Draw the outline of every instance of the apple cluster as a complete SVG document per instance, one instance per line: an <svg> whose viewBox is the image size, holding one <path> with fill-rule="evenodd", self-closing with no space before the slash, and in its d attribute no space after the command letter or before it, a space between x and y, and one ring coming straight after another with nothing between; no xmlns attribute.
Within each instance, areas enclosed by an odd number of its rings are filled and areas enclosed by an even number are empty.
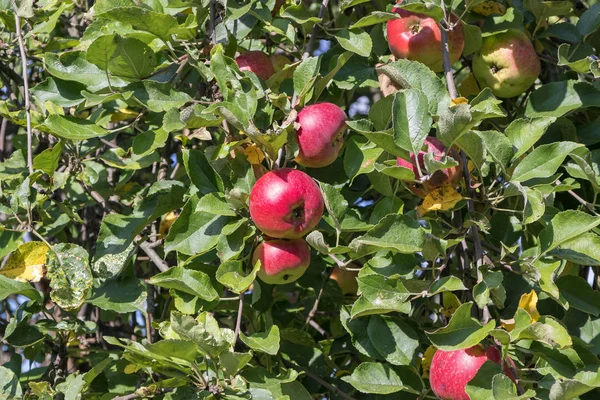
<svg viewBox="0 0 600 400"><path fill-rule="evenodd" d="M489 87L495 96L503 98L508 98L520 95L533 85L540 73L541 67L539 58L529 38L525 32L513 29L508 30L483 37L481 49L473 56L472 69L473 75L482 87ZM390 50L395 57L418 61L426 65L434 71L439 72L443 71L441 28L437 21L430 16L401 9L397 3L393 10L402 17L387 22L387 37ZM462 22L458 22L458 17L452 13L450 18L453 28L447 32L450 63L455 63L461 57L464 47L464 38Z"/></svg>

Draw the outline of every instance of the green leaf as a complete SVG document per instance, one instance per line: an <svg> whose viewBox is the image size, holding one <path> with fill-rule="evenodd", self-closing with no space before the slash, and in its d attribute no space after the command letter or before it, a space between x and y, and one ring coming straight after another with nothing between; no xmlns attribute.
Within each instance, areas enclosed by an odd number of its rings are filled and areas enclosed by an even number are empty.
<svg viewBox="0 0 600 400"><path fill-rule="evenodd" d="M104 310L120 313L129 313L139 311L146 314L147 287L142 280L134 279L118 280L114 279L112 280L107 280L103 285L98 288L94 288L91 296L86 302L96 306Z"/></svg>
<svg viewBox="0 0 600 400"><path fill-rule="evenodd" d="M572 275L565 275L556 280L556 284L561 294L568 301L569 306L595 316L600 316L600 293L592 289L588 283L583 278Z"/></svg>
<svg viewBox="0 0 600 400"><path fill-rule="evenodd" d="M230 376L234 376L244 367L251 361L253 356L251 352L246 353L228 352L224 352L219 355L219 364L225 369L225 373Z"/></svg>
<svg viewBox="0 0 600 400"><path fill-rule="evenodd" d="M600 28L600 4L596 3L583 13L580 17L576 25L578 30L582 36L586 36L595 32Z"/></svg>
<svg viewBox="0 0 600 400"><path fill-rule="evenodd" d="M43 126L46 130L55 136L65 139L74 140L85 140L97 137L102 137L110 134L110 132L102 128L93 122L85 119L67 116L52 114L44 121Z"/></svg>
<svg viewBox="0 0 600 400"><path fill-rule="evenodd" d="M223 183L222 179L209 163L203 151L199 150L193 150L183 149L183 160L187 173L195 187L203 194L214 192L223 192Z"/></svg>
<svg viewBox="0 0 600 400"><path fill-rule="evenodd" d="M90 92L94 92L110 87L106 73L93 64L86 60L84 53L75 51L61 54L60 56L50 52L44 53L44 64L49 73L55 77L67 81L73 81L78 82L86 86ZM123 80L115 77L110 79L110 83L113 88L125 87L128 83Z"/></svg>
<svg viewBox="0 0 600 400"><path fill-rule="evenodd" d="M600 217L593 216L580 211L572 210L568 210L556 214L539 236L542 254L550 251L568 241L588 232L600 224Z"/></svg>
<svg viewBox="0 0 600 400"><path fill-rule="evenodd" d="M410 311L410 303L404 303L409 298L410 293L404 286L400 280L390 279L384 276L377 274L363 276L357 278L361 296L352 307L351 318L367 315L388 313L393 311L404 312Z"/></svg>
<svg viewBox="0 0 600 400"><path fill-rule="evenodd" d="M92 283L92 274L89 265L89 256L86 250L78 245L65 243L60 243L47 252L47 276L50 280L50 286L52 289L50 295L53 301L60 307L66 310L71 310L79 308L90 294Z"/></svg>
<svg viewBox="0 0 600 400"><path fill-rule="evenodd" d="M505 132L512 144L517 150L513 158L517 158L524 154L541 138L548 128L557 119L553 117L540 117L536 118L523 118L512 121Z"/></svg>
<svg viewBox="0 0 600 400"><path fill-rule="evenodd" d="M364 235L354 239L349 246L358 253L364 255L383 250L389 250L401 253L408 254L421 251L424 247L427 234L417 221L406 215L388 215Z"/></svg>
<svg viewBox="0 0 600 400"><path fill-rule="evenodd" d="M493 383L493 378L497 375L502 373L500 365L488 360L480 368L477 373L467 384L465 391L469 396L471 400L488 400L493 397L493 393L492 389Z"/></svg>
<svg viewBox="0 0 600 400"><path fill-rule="evenodd" d="M87 50L87 60L102 69L110 71L113 74L128 79L139 80L146 77L152 73L157 64L156 56L150 47L140 40L128 37L124 38L116 34L101 36L94 41Z"/></svg>
<svg viewBox="0 0 600 400"><path fill-rule="evenodd" d="M580 82L572 80L564 80L544 84L531 93L525 112L526 117L560 117L574 110L600 106L600 89L586 82Z"/></svg>
<svg viewBox="0 0 600 400"><path fill-rule="evenodd" d="M78 83L65 81L48 77L42 82L31 88L30 90L40 104L43 104L49 101L61 107L73 107L78 105L85 100L81 92L86 87Z"/></svg>
<svg viewBox="0 0 600 400"><path fill-rule="evenodd" d="M43 302L43 295L33 287L30 283L17 281L0 274L0 300L3 300L10 296L19 294L24 296L36 302L41 303Z"/></svg>
<svg viewBox="0 0 600 400"><path fill-rule="evenodd" d="M394 365L410 365L419 347L418 336L412 328L397 318L385 316L373 315L370 319L368 327L368 335L377 351L390 363Z"/></svg>
<svg viewBox="0 0 600 400"><path fill-rule="evenodd" d="M407 89L417 89L424 93L428 100L429 110L430 114L436 116L442 111L448 108L450 104L450 98L444 83L430 68L416 61L401 59L394 62L386 64L377 68L377 70L387 75L393 81L402 88Z"/></svg>
<svg viewBox="0 0 600 400"><path fill-rule="evenodd" d="M171 34L175 32L179 25L176 19L170 15L156 12L146 8L136 7L115 7L104 12L97 14L97 17L109 19L129 24L136 29L154 34L165 42L169 41Z"/></svg>
<svg viewBox="0 0 600 400"><path fill-rule="evenodd" d="M225 328L219 328L217 320L213 316L206 312L201 313L197 318L175 312L171 312L170 322L172 330L183 339L188 339L195 343L201 353L209 356L213 358L226 351L231 351L233 343L235 339L233 330Z"/></svg>
<svg viewBox="0 0 600 400"><path fill-rule="evenodd" d="M347 201L340 192L340 191L333 186L326 183L321 182L320 185L326 207L330 215L334 221L336 229L341 232L340 222L343 218L346 212L348 205Z"/></svg>
<svg viewBox="0 0 600 400"><path fill-rule="evenodd" d="M0 398L9 399L18 398L22 398L22 389L19 380L18 376L11 370L5 367L0 366Z"/></svg>
<svg viewBox="0 0 600 400"><path fill-rule="evenodd" d="M474 303L470 302L463 304L456 310L448 324L448 325L431 333L427 333L428 338L437 348L448 351L471 347L481 342L495 326L495 321L493 320L483 326L476 320L471 317L471 309Z"/></svg>
<svg viewBox="0 0 600 400"><path fill-rule="evenodd" d="M172 108L180 108L192 99L187 93L175 90L170 84L147 80L129 85L126 90L133 90L133 96L152 112L162 112L167 111Z"/></svg>
<svg viewBox="0 0 600 400"><path fill-rule="evenodd" d="M560 166L568 154L577 148L582 146L581 144L572 142L559 142L539 146L524 158L517 166L514 170L511 180L515 182L523 182L531 179L547 177L553 175Z"/></svg>
<svg viewBox="0 0 600 400"><path fill-rule="evenodd" d="M369 362L364 362L354 369L351 376L342 377L342 380L352 385L354 388L363 393L384 394L389 394L398 392L404 389L404 385L397 371L391 367L385 364Z"/></svg>
<svg viewBox="0 0 600 400"><path fill-rule="evenodd" d="M150 278L149 283L153 285L171 289L175 289L198 297L209 302L215 300L220 297L213 287L209 276L204 272L186 268L181 266L177 266L171 268L164 272L157 274Z"/></svg>
<svg viewBox="0 0 600 400"><path fill-rule="evenodd" d="M525 328L526 329L521 330L515 340L534 340L546 343L552 346L564 348L573 345L571 337L565 327L560 324L557 320L549 316L542 316L538 322L535 322Z"/></svg>
<svg viewBox="0 0 600 400"><path fill-rule="evenodd" d="M492 394L494 400L526 400L532 398L536 395L535 391L531 389L526 390L524 394L520 396L518 395L516 386L512 380L507 376L503 374L495 374L492 380Z"/></svg>
<svg viewBox="0 0 600 400"><path fill-rule="evenodd" d="M302 100L310 90L315 82L319 72L321 57L308 57L297 66L293 74L293 79L294 91L297 96L298 101Z"/></svg>
<svg viewBox="0 0 600 400"><path fill-rule="evenodd" d="M33 168L36 170L40 170L49 175L49 176L53 176L58 167L60 158L62 151L62 143L58 142L53 148L44 150L34 158L33 163Z"/></svg>
<svg viewBox="0 0 600 400"><path fill-rule="evenodd" d="M355 53L363 57L369 57L372 49L372 41L370 35L362 29L355 28L350 30L344 29L338 32L335 37L339 43L344 49Z"/></svg>
<svg viewBox="0 0 600 400"><path fill-rule="evenodd" d="M473 120L471 112L467 104L459 104L442 110L438 123L438 138L447 146L449 146L455 142L464 134L470 130L477 122Z"/></svg>
<svg viewBox="0 0 600 400"><path fill-rule="evenodd" d="M416 89L406 89L398 91L395 95L392 111L393 119L393 134L396 144L403 149L414 154L418 154L431 127L432 119L428 111L428 100L424 93Z"/></svg>
<svg viewBox="0 0 600 400"><path fill-rule="evenodd" d="M242 261L235 261L230 261L222 263L216 271L216 279L226 287L235 293L239 294L245 292L250 286L256 278L256 274L260 268L258 261L250 273L245 274Z"/></svg>
<svg viewBox="0 0 600 400"><path fill-rule="evenodd" d="M344 170L347 176L352 179L361 174L367 174L374 171L375 165L375 161L380 157L383 152L383 150L368 142L359 136L353 136L346 142L346 150L344 154Z"/></svg>
<svg viewBox="0 0 600 400"><path fill-rule="evenodd" d="M96 261L106 254L118 254L124 252L131 244L139 233L151 222L173 210L183 206L183 197L186 189L181 182L175 181L163 180L155 183L145 194L141 201L138 202L130 214L124 215L115 213L106 215L101 224L95 251L94 260Z"/></svg>
<svg viewBox="0 0 600 400"><path fill-rule="evenodd" d="M593 233L585 233L575 238L567 241L566 241L548 253L551 256L573 262L574 264L593 266L600 266L600 236Z"/></svg>
<svg viewBox="0 0 600 400"><path fill-rule="evenodd" d="M247 336L242 332L240 332L240 338L244 344L245 344L253 350L271 355L275 355L278 353L280 345L280 333L279 329L276 325L272 325L268 332L255 333L251 335Z"/></svg>
<svg viewBox="0 0 600 400"><path fill-rule="evenodd" d="M185 205L180 215L170 229L165 242L165 253L167 254L173 251L188 255L203 254L213 249L217 244L222 230L228 223L232 221L232 217L223 216L201 211L203 206L200 202L197 196L192 196Z"/></svg>
<svg viewBox="0 0 600 400"><path fill-rule="evenodd" d="M366 16L362 18L351 26L350 29L361 28L378 24L391 20L396 19L401 19L400 15L396 13L385 12L381 11L374 11Z"/></svg>

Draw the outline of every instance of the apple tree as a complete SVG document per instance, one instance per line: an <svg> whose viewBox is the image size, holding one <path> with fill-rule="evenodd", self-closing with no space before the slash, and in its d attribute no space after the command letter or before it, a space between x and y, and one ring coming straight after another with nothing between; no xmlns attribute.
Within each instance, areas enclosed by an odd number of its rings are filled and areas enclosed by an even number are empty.
<svg viewBox="0 0 600 400"><path fill-rule="evenodd" d="M600 63L600 2L591 1L385 0L0 0L0 399L358 399L598 399L600 395Z"/></svg>

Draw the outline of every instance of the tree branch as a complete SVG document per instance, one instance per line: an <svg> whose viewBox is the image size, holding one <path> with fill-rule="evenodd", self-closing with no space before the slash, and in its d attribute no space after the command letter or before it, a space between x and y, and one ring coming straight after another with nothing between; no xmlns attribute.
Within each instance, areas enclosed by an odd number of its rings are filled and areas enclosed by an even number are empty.
<svg viewBox="0 0 600 400"><path fill-rule="evenodd" d="M137 243L139 246L162 273L169 269L169 265L159 256L153 248L150 243L146 242Z"/></svg>
<svg viewBox="0 0 600 400"><path fill-rule="evenodd" d="M314 304L308 315L306 320L306 324L309 324L314 317L318 309L319 303L322 295L324 291L326 285L329 280L331 275L333 271L333 268L329 268L325 278L319 291Z"/></svg>
<svg viewBox="0 0 600 400"><path fill-rule="evenodd" d="M345 400L357 400L337 387L332 385L313 373L306 369L293 363L283 360L287 367L294 369L297 371L306 373L307 376L322 386L326 388L331 392L335 393Z"/></svg>
<svg viewBox="0 0 600 400"><path fill-rule="evenodd" d="M236 343L238 339L241 329L241 322L243 314L244 293L242 292L239 296L239 302L237 315L236 319L235 334L235 338L234 343Z"/></svg>
<svg viewBox="0 0 600 400"><path fill-rule="evenodd" d="M18 40L22 64L22 71L24 91L25 109L26 113L27 135L27 162L29 173L33 174L32 137L32 129L30 109L30 105L29 88L27 72L27 58L22 34L20 18L16 12L15 14L16 32Z"/></svg>

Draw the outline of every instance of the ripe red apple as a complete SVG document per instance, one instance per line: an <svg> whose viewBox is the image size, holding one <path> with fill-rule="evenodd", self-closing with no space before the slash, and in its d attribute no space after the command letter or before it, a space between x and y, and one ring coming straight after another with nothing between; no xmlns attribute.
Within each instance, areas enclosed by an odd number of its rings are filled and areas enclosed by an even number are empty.
<svg viewBox="0 0 600 400"><path fill-rule="evenodd" d="M310 251L308 245L304 239L298 239L288 240L278 239L265 241L258 245L253 254L253 265L260 259L261 265L257 275L263 282L270 284L285 284L293 282L300 278L304 274L310 263Z"/></svg>
<svg viewBox="0 0 600 400"><path fill-rule="evenodd" d="M299 170L285 168L268 172L260 178L252 188L249 198L249 206L251 218L259 229L268 236L275 238L293 239L302 237L317 225L323 214L324 204L320 188L310 176Z"/></svg>
<svg viewBox="0 0 600 400"><path fill-rule="evenodd" d="M297 132L298 143L299 147L299 153L295 160L298 164L313 168L319 168L329 165L335 161L343 144L343 136L346 126L346 115L342 109L334 104L325 102L311 105L305 107L298 113L297 122L300 126Z"/></svg>
<svg viewBox="0 0 600 400"><path fill-rule="evenodd" d="M397 8L392 9L403 18L387 21L387 38L390 49L395 57L418 61L426 65L436 72L443 72L442 58L441 29L437 21L429 16ZM459 22L453 30L448 32L448 39L450 62L454 64L460 57L464 49L463 28ZM452 23L458 21L457 15L452 14L451 19Z"/></svg>
<svg viewBox="0 0 600 400"><path fill-rule="evenodd" d="M351 271L340 268L336 266L331 273L330 278L336 281L341 290L343 295L356 295L358 288L358 283L356 279L358 275L358 271Z"/></svg>
<svg viewBox="0 0 600 400"><path fill-rule="evenodd" d="M495 347L489 347L485 350L481 345L477 345L470 348L452 351L437 350L432 360L429 374L429 378L432 389L436 396L443 400L468 400L470 399L465 390L467 384L477 373L483 364L488 360L492 361L499 365L501 361L501 355L499 350ZM510 369L505 363L503 366L503 372L514 381L515 379ZM509 363L514 367L514 362L509 359L505 361Z"/></svg>
<svg viewBox="0 0 600 400"><path fill-rule="evenodd" d="M436 171L432 174L419 186L412 183L408 184L409 189L418 196L425 197L429 192L445 183L454 184L460 179L462 171L460 165L458 166ZM424 146L426 147L426 151L420 151L417 157L422 174L426 174L424 159L425 153L433 153L435 160L441 160L446 151L444 144L435 137L427 137L424 142ZM422 178L417 168L416 164L417 160L412 152L410 154L410 162L401 158L397 158L397 165L403 167L407 168L412 170L417 180ZM454 159L458 161L458 157L452 149L447 155L453 156Z"/></svg>
<svg viewBox="0 0 600 400"><path fill-rule="evenodd" d="M537 79L541 70L540 60L528 36L522 31L512 29L505 32L483 38L481 50L473 57L473 74L482 87L489 87L495 96L503 98L515 97L526 91Z"/></svg>
<svg viewBox="0 0 600 400"><path fill-rule="evenodd" d="M274 74L274 69L270 58L264 53L260 51L249 51L242 54L235 59L238 66L241 71L250 71L254 73L262 79L266 81Z"/></svg>

